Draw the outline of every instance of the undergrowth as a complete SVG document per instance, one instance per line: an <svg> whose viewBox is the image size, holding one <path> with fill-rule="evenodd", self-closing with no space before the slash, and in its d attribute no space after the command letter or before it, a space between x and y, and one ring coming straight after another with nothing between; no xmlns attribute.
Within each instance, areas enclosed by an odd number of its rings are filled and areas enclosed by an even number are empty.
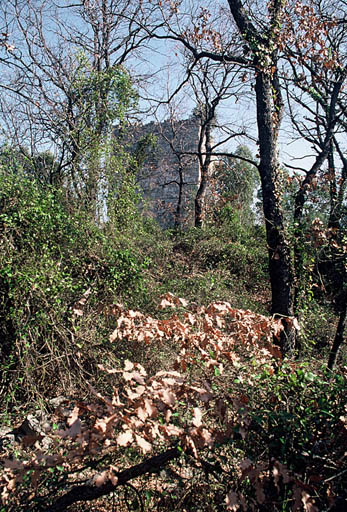
<svg viewBox="0 0 347 512"><path fill-rule="evenodd" d="M57 190L48 186L42 187L30 178L3 172L0 176L0 228L1 232L0 273L0 287L1 335L2 341L0 363L3 375L1 396L2 410L6 411L28 399L42 403L45 398L63 393L72 394L87 391L84 383L86 379L96 380L96 364L109 358L116 362L118 355L112 351L108 341L110 319L105 311L109 304L121 302L127 306L149 313L156 312L157 297L169 291L202 305L217 300L230 300L234 306L266 313L269 301L269 291L265 281L266 261L263 232L259 227L255 228L252 244L245 245L245 235L235 234L231 225L209 226L202 230L192 229L180 232L163 231L152 221L138 217L133 225L121 231L108 223L99 226L63 189ZM120 352L132 356L130 347L121 347Z"/></svg>
<svg viewBox="0 0 347 512"><path fill-rule="evenodd" d="M149 478L146 489L130 484L135 493L116 510L146 510L174 508L178 510L228 510L311 511L328 510L344 496L344 444L346 439L345 378L340 375L332 375L318 366L313 370L308 362L282 362L272 340L278 336L282 328L280 322L264 316L233 308L229 303L219 302L198 308L184 299L167 294L159 305L163 311L171 310L171 315L157 318L114 305L108 312L116 318L116 328L110 335L110 343L127 342L141 348L169 344L175 348L157 370L145 358L142 364L125 359L115 367L99 365L99 370L109 375L112 386L107 394L91 389L94 397L76 402L67 401L65 409L57 408L51 418L52 426L45 436L50 438L49 449L43 447L39 436L25 436L14 454L5 447L3 455L2 497L9 511L65 510L77 502L104 497L113 492L122 494L121 488L137 477L156 472L160 490L155 492Z"/></svg>
<svg viewBox="0 0 347 512"><path fill-rule="evenodd" d="M61 510L74 486L80 499L71 503L76 511L85 491L110 511L118 499L118 510L235 510L306 511L330 510L344 498L345 388L342 354L336 374L327 372L323 364L334 329L333 310L313 289L301 312L301 358L280 361L278 348L273 343L281 327L269 316L270 292L267 277L267 255L264 231L259 225L242 225L236 218L180 231L161 230L155 222L138 215L132 224L121 229L110 221L100 225L63 190L39 186L28 177L0 173L0 224L1 404L2 424L20 425L27 413L43 408L49 416L49 448L41 446L42 437L22 438L12 446L2 444L1 486L7 510ZM66 407L52 410L47 401L62 394ZM148 464L156 472L154 477L140 465L151 456L158 457ZM139 464L139 478L130 482Z"/></svg>

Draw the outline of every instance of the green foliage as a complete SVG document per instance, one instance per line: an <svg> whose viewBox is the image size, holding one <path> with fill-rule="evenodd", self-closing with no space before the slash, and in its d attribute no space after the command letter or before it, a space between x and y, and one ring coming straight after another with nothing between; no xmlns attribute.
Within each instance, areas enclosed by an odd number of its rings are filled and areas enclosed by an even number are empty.
<svg viewBox="0 0 347 512"><path fill-rule="evenodd" d="M58 164L54 156L48 151L33 155L31 155L27 148L14 149L14 148L4 143L0 150L0 167L10 168L12 173L17 174L21 174L29 178L35 179L39 183L43 185L60 185L62 180L62 174Z"/></svg>
<svg viewBox="0 0 347 512"><path fill-rule="evenodd" d="M155 277L155 282L148 282L148 287L154 295L158 296L169 291L179 296L204 304L217 300L230 300L239 307L246 308L251 307L257 311L265 312L263 302L268 300L268 286L266 281L267 261L267 256L263 229L259 227L247 230L251 238L246 238L246 230L240 234L228 221L221 225L207 225L201 229L194 228L172 234L172 238L157 238L150 244L151 234L147 234L147 243L151 256L153 273Z"/></svg>
<svg viewBox="0 0 347 512"><path fill-rule="evenodd" d="M259 177L258 172L255 166L248 162L234 157L227 157L220 164L216 171L215 176L217 190L221 198L219 210L216 213L217 219L224 221L229 219L232 221L237 214L242 224L251 225L254 221L254 214L252 210L252 205L255 191L259 186ZM245 146L240 146L235 150L235 155L251 160L253 159L252 152Z"/></svg>
<svg viewBox="0 0 347 512"><path fill-rule="evenodd" d="M94 220L100 222L108 216L118 223L125 222L130 223L134 218L134 212L138 198L135 182L134 172L128 172L134 159L116 140L114 136L115 127L125 129L127 112L136 105L137 96L128 73L122 66L111 66L97 71L83 53L76 56L76 67L70 82L69 96L71 103L71 121L64 131L64 141L70 157L66 163L70 186L74 191L75 195L84 201Z"/></svg>
<svg viewBox="0 0 347 512"><path fill-rule="evenodd" d="M330 483L334 479L334 496L344 495L344 481L342 467L344 436L346 379L340 375L331 376L323 369L313 367L311 362L290 362L280 365L275 372L269 367L258 373L257 364L254 360L254 375L247 382L242 378L236 380L237 392L243 395L238 412L241 425L236 424L230 442L230 452L225 452L225 444L221 449L225 461L245 459L245 467L240 481L236 472L232 487L240 490L250 503L260 499L259 510L279 510L288 511L293 510L295 499L304 491L315 498L316 510L325 510L329 507L331 490ZM269 470L268 477L263 473L262 480L254 479L254 475L259 475L256 468L263 468L268 464ZM264 491L263 499L259 492L260 486ZM301 486L304 481L307 487Z"/></svg>
<svg viewBox="0 0 347 512"><path fill-rule="evenodd" d="M122 230L138 230L143 222L139 214L139 205L142 198L140 190L137 184L138 175L149 152L155 147L156 141L155 137L151 133L141 138L134 147L127 143L126 138L126 133L127 129L123 126L119 133L119 137L115 139L117 142L112 141L111 145L112 149L108 155L109 159L105 166L107 170L106 175L106 196L107 215L112 225ZM125 140L122 139L125 134Z"/></svg>
<svg viewBox="0 0 347 512"><path fill-rule="evenodd" d="M268 447L269 455L284 463L295 472L302 472L302 465L308 465L313 462L315 453L329 453L329 443L334 443L334 438L339 430L340 418L344 413L346 381L344 377L338 375L330 379L328 375L312 370L307 363L283 364L274 375L270 375L266 370L259 378L259 387L255 388L259 399L264 392L261 406L256 408L252 414L258 436L258 441ZM268 407L264 407L264 396ZM273 406L269 407L272 402Z"/></svg>
<svg viewBox="0 0 347 512"><path fill-rule="evenodd" d="M67 202L62 190L57 190L50 187L40 188L36 182L20 174L14 174L2 169L0 173L0 303L1 315L4 320L1 329L3 339L1 361L4 377L12 380L12 387L17 388L19 378L24 379L26 387L30 387L33 394L44 387L54 386L53 370L56 358L62 358L56 374L56 378L71 365L70 352L74 352L73 340L80 321L78 315L84 315L86 309L99 307L100 302L109 304L133 290L141 289L144 269L148 266L149 260L141 257L136 251L117 245L117 237L111 237L90 221L84 211L73 209L73 204ZM76 368L70 367L71 378ZM77 304L82 298L83 308ZM35 374L40 376L35 383Z"/></svg>
<svg viewBox="0 0 347 512"><path fill-rule="evenodd" d="M110 155L110 159L107 165L107 170L105 184L105 204L107 216L110 223L117 229L124 230L135 229L140 217L138 207L140 201L141 195L136 183L136 171L137 167L135 158L124 151L123 148L118 148L117 155Z"/></svg>
<svg viewBox="0 0 347 512"><path fill-rule="evenodd" d="M306 187L307 196L301 217L293 220L293 213L295 209L295 198L301 185L301 177L294 175L287 174L285 183L283 201L288 238L293 249L293 260L295 268L295 313L301 326L298 347L301 351L315 347L320 349L325 347L333 337L333 311L339 315L346 301L346 289L344 285L346 272L346 246L343 240L343 210L339 208L332 194L334 189L332 175L323 168ZM343 204L343 192L340 198Z"/></svg>
<svg viewBox="0 0 347 512"><path fill-rule="evenodd" d="M113 66L97 71L82 52L77 57L77 64L75 72L71 80L70 87L74 99L77 112L81 123L84 122L94 133L98 133L99 128L103 128L103 135L107 134L110 127L115 122L122 123L129 108L135 105L137 100L137 96L132 86L131 78L123 66Z"/></svg>

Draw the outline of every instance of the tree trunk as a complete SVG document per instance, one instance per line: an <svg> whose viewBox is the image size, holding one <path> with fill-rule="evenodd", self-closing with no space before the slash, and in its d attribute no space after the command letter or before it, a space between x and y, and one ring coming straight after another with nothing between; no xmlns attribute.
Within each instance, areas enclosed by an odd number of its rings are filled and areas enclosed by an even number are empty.
<svg viewBox="0 0 347 512"><path fill-rule="evenodd" d="M290 353L295 347L295 329L293 319L293 296L294 286L292 266L289 244L285 238L283 216L280 203L281 199L281 182L280 169L277 154L275 126L273 118L272 81L266 71L258 70L256 78L257 120L258 127L260 162L258 167L261 179L263 196L263 207L265 219L267 241L269 256L269 271L272 295L272 315L282 318L284 329L280 341L281 350L283 355Z"/></svg>
<svg viewBox="0 0 347 512"><path fill-rule="evenodd" d="M195 227L201 228L203 226L205 209L205 199L207 187L207 180L204 172L201 173L201 178L198 190L195 199Z"/></svg>
<svg viewBox="0 0 347 512"><path fill-rule="evenodd" d="M180 161L178 172L179 172L178 189L178 195L175 213L174 216L174 227L175 231L179 231L180 228L181 230L182 224L182 215L183 195L184 179L183 172L183 168L181 163Z"/></svg>
<svg viewBox="0 0 347 512"><path fill-rule="evenodd" d="M277 153L277 138L283 113L283 104L277 70L278 27L280 26L282 12L286 3L279 0L270 3L269 14L269 26L261 31L252 23L247 6L240 0L228 0L230 10L241 35L253 51L253 65L255 69L256 79L255 87L260 160L258 167L262 184L263 202L269 258L269 271L272 294L272 315L282 318L284 329L281 336L280 343L281 350L283 355L290 353L295 348L295 338L296 330L294 326L293 307L294 278L289 244L285 237L283 217L281 206L281 182L280 169Z"/></svg>
<svg viewBox="0 0 347 512"><path fill-rule="evenodd" d="M209 179L209 174L212 155L212 141L211 143L212 135L212 122L214 118L214 113L215 105L209 112L208 118L204 123L201 129L198 152L199 152L200 180L199 187L195 199L195 227L201 228L203 226L205 213L205 203L206 195Z"/></svg>
<svg viewBox="0 0 347 512"><path fill-rule="evenodd" d="M338 324L334 340L329 357L328 364L328 369L333 370L336 360L338 352L344 340L344 332L346 320L346 311L347 305L346 300L340 313Z"/></svg>

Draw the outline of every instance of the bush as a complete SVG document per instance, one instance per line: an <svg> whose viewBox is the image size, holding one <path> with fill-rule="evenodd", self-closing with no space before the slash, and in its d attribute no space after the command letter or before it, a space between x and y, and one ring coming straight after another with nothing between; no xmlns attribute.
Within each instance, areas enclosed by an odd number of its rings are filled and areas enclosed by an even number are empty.
<svg viewBox="0 0 347 512"><path fill-rule="evenodd" d="M251 307L257 311L266 312L266 304L269 299L269 284L267 278L268 257L266 249L264 230L258 226L247 228L241 238L231 223L227 222L221 225L208 225L202 229L195 228L176 234L173 244L172 270L164 276L166 289L161 288L160 292L171 291L176 294L195 300L200 303L206 304L215 300L231 300L236 307L247 308Z"/></svg>
<svg viewBox="0 0 347 512"><path fill-rule="evenodd" d="M326 372L310 363L278 360L279 349L273 346L273 337L282 326L275 319L233 308L228 302L217 302L206 307L200 307L167 293L158 307L172 312L164 318L156 318L116 306L111 313L117 317L116 328L110 337L113 343L130 343L139 346L144 359L148 346L161 347L161 356L166 345L165 361L154 366L126 360L116 368L100 367L114 379L110 394L94 393L94 398L67 404L67 410L57 409L51 419L54 423L49 435L51 445L45 449L18 447L17 452L4 454L4 470L0 475L0 486L4 500L10 510L65 510L69 505L121 492L121 488L137 477L136 493L143 510L191 510L197 512L210 503L209 511L273 511L329 510L344 499L345 400L346 378ZM158 484L153 487L147 477L155 470ZM157 490L152 495L144 494L147 489ZM139 484L140 475L148 480Z"/></svg>
<svg viewBox="0 0 347 512"><path fill-rule="evenodd" d="M0 174L0 311L2 319L1 332L3 341L0 359L5 380L9 388L6 398L8 402L20 393L35 395L41 392L50 393L58 385L73 381L75 372L80 373L76 364L76 338L80 333L82 318L87 312L99 310L103 304L109 304L142 287L143 273L149 262L132 249L120 247L115 236L106 235L89 217L88 212L74 210L64 195L64 191L42 186L22 175L7 173L3 170ZM89 353L100 340L89 339ZM90 354L85 354L85 358L90 359Z"/></svg>
<svg viewBox="0 0 347 512"><path fill-rule="evenodd" d="M253 468L261 468L264 462L268 465L270 478L265 477L263 485L266 497L258 510L277 510L276 501L281 503L281 510L292 510L299 497L299 504L305 492L311 498L317 507L312 510L328 510L335 497L344 495L343 475L341 474L345 433L345 403L346 379L338 374L331 378L324 370L313 369L311 363L288 363L280 366L277 372L266 370L256 377L255 385L246 387L241 385L247 398L244 415L248 417L249 428L246 438L233 441L233 447L243 451L245 457L250 458L249 477ZM243 492L248 493L252 501L255 497L243 482Z"/></svg>

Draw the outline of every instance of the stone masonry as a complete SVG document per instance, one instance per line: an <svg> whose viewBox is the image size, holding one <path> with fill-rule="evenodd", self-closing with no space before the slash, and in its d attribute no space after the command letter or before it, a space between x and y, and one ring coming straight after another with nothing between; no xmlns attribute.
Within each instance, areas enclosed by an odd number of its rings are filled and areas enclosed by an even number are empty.
<svg viewBox="0 0 347 512"><path fill-rule="evenodd" d="M174 225L181 182L182 197L180 223L184 226L193 224L194 218L194 201L200 178L200 169L197 155L190 155L185 153L196 153L198 149L200 129L199 119L193 116L187 119L175 121L167 120L161 123L153 122L131 128L126 136L129 147L134 149L143 136L153 135L155 140L153 147L147 153L142 167L137 176L137 183L143 195L141 207L146 214L154 218L164 227L170 227Z"/></svg>

